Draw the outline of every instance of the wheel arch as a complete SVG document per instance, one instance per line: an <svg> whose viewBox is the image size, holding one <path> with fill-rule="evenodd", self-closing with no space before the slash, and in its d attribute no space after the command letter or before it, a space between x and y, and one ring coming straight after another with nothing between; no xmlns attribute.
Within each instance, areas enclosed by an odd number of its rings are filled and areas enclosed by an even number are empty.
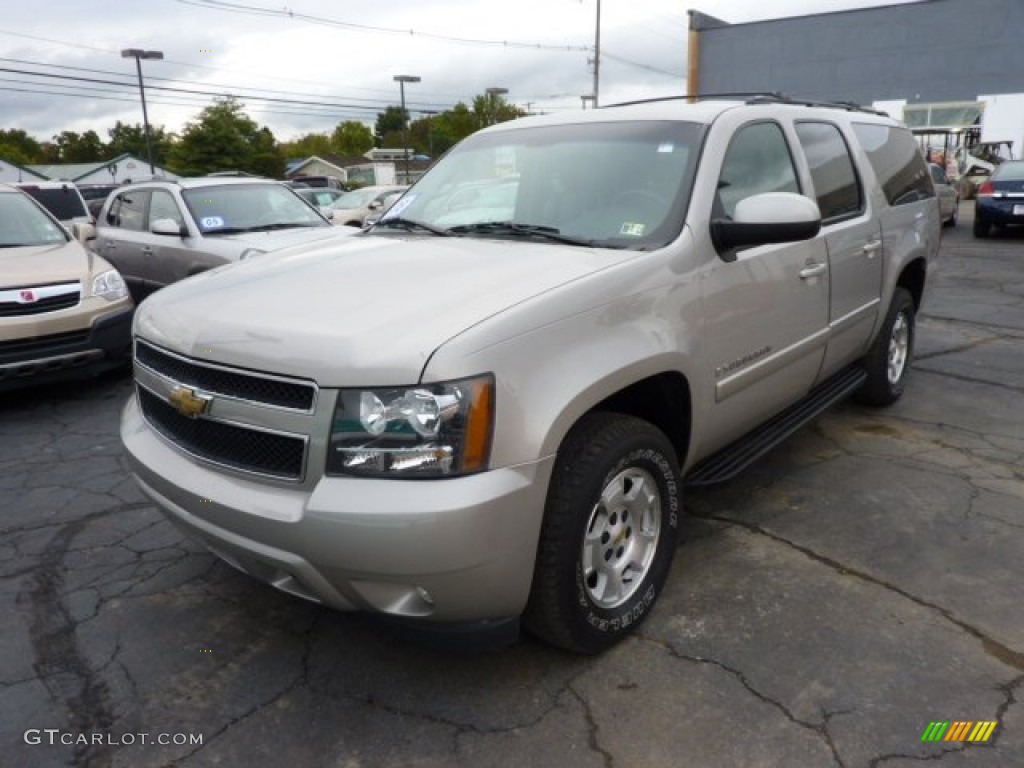
<svg viewBox="0 0 1024 768"><path fill-rule="evenodd" d="M915 305L915 311L920 309L924 293L927 274L926 260L922 257L918 257L905 265L897 279L896 286L904 288L910 293Z"/></svg>

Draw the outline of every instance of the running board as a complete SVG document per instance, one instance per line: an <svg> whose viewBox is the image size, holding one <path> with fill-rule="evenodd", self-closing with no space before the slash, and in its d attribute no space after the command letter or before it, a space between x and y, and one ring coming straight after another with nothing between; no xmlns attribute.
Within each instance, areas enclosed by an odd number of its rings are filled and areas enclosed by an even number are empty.
<svg viewBox="0 0 1024 768"><path fill-rule="evenodd" d="M860 387L866 379L866 373L860 365L854 365L843 370L812 389L804 398L737 440L695 465L683 479L687 486L702 486L714 484L731 478L832 405L848 396Z"/></svg>

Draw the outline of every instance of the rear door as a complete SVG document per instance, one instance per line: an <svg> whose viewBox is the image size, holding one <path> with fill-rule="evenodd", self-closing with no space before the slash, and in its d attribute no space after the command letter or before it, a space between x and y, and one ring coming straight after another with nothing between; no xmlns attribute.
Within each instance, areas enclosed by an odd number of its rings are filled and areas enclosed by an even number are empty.
<svg viewBox="0 0 1024 768"><path fill-rule="evenodd" d="M822 215L822 236L826 244L829 271L828 340L826 355L818 378L822 380L865 353L877 318L882 281L882 248L881 229L867 202L863 183L857 172L848 143L839 125L822 119L795 122L795 132L807 164L814 195Z"/></svg>
<svg viewBox="0 0 1024 768"><path fill-rule="evenodd" d="M97 225L97 239L95 248L97 252L113 264L123 276L136 302L141 301L149 292L147 285L147 268L152 249L152 236L146 225L146 212L151 192L147 189L128 189L114 195Z"/></svg>

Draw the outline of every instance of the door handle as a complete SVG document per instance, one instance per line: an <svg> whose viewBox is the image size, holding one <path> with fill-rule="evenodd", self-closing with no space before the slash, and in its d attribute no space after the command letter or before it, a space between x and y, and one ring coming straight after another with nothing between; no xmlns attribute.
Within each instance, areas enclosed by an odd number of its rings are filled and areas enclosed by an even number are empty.
<svg viewBox="0 0 1024 768"><path fill-rule="evenodd" d="M868 258L873 258L878 251L880 250L882 245L881 241L875 240L877 241L869 241L863 245L862 249Z"/></svg>
<svg viewBox="0 0 1024 768"><path fill-rule="evenodd" d="M826 263L812 263L807 264L804 269L800 270L799 274L800 278L805 280L816 277L824 273L828 268Z"/></svg>
<svg viewBox="0 0 1024 768"><path fill-rule="evenodd" d="M144 246L143 248L142 246L141 252L146 255L152 255L152 248L148 246Z"/></svg>

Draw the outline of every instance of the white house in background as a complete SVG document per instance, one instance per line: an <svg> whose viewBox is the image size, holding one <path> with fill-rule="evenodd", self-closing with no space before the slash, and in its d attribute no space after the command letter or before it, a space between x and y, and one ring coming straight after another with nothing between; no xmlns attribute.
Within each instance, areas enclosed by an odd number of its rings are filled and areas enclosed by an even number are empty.
<svg viewBox="0 0 1024 768"><path fill-rule="evenodd" d="M9 161L0 157L0 182L19 182L40 181L47 180L46 177L28 168Z"/></svg>
<svg viewBox="0 0 1024 768"><path fill-rule="evenodd" d="M180 177L158 166L154 167L155 173L151 175L148 162L128 153L108 161L91 163L40 165L32 165L27 167L44 179L73 181L76 185L124 183L131 181L146 180L154 176L176 181Z"/></svg>

